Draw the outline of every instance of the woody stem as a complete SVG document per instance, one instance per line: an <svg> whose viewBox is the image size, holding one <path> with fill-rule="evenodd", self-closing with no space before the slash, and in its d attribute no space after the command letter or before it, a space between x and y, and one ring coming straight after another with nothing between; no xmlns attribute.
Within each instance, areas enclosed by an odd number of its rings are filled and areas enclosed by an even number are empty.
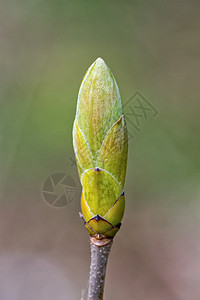
<svg viewBox="0 0 200 300"><path fill-rule="evenodd" d="M91 256L90 272L89 279L89 283L88 296L87 300L103 300L103 296L105 277L106 269L108 258L112 244L112 239L106 239L99 241L95 239L97 238L90 238Z"/></svg>

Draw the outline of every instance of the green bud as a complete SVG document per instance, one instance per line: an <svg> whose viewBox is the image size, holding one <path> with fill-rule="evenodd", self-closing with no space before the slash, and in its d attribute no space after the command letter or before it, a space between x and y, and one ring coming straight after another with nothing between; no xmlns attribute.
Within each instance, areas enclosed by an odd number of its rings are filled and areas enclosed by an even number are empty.
<svg viewBox="0 0 200 300"><path fill-rule="evenodd" d="M124 212L125 205L124 190L124 185L126 173L128 145L128 139L127 130L122 110L121 99L118 86L112 73L103 60L99 57L89 68L83 80L79 91L76 114L73 130L73 143L79 174L82 186L81 206L83 219L88 230L91 236L95 236L96 238L113 237L119 229Z"/></svg>

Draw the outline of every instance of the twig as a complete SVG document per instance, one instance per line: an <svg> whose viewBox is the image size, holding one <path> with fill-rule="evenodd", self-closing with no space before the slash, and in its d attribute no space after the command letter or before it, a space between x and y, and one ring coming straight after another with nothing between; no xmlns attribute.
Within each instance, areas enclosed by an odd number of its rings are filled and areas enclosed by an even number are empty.
<svg viewBox="0 0 200 300"><path fill-rule="evenodd" d="M89 279L88 300L103 300L103 294L106 269L108 258L112 244L112 239L108 239L98 240L96 238L92 237L90 238L91 256L90 274Z"/></svg>

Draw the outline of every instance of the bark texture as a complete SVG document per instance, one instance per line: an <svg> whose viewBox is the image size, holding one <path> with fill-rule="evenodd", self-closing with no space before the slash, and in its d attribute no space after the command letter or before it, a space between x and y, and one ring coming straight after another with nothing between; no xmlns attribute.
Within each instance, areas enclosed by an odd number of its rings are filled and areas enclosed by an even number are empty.
<svg viewBox="0 0 200 300"><path fill-rule="evenodd" d="M91 252L91 259L90 270L89 283L88 296L88 300L103 300L103 294L106 269L108 258L112 244L112 239L107 239L101 242L93 238L92 237L90 242Z"/></svg>

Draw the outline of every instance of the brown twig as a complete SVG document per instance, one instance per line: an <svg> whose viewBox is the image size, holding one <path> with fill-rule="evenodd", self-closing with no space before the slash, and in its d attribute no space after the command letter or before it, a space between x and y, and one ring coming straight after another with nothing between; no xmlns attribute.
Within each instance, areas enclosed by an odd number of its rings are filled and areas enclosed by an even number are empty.
<svg viewBox="0 0 200 300"><path fill-rule="evenodd" d="M112 244L112 239L108 239L98 240L96 238L92 237L90 239L91 255L90 274L89 279L88 300L103 300L103 294L106 269L108 258Z"/></svg>

